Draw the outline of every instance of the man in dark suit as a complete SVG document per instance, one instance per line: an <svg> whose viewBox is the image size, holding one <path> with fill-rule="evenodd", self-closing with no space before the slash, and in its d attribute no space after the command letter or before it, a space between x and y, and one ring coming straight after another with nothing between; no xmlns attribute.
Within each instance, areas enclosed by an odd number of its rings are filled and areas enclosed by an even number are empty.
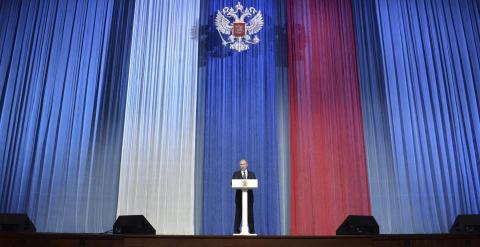
<svg viewBox="0 0 480 247"><path fill-rule="evenodd" d="M235 212L234 233L240 233L240 224L242 216L242 190L236 190L235 199L236 210ZM251 171L247 170L248 164L246 160L240 160L240 170L233 173L232 179L256 179L255 174ZM255 233L254 225L253 204L254 200L253 199L253 191L248 189L248 227L250 233Z"/></svg>

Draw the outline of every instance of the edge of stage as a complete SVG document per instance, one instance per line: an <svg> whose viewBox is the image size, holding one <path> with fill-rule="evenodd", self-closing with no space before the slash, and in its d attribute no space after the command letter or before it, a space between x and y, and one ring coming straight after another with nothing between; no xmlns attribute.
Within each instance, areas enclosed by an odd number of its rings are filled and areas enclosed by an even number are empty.
<svg viewBox="0 0 480 247"><path fill-rule="evenodd" d="M314 246L319 247L333 246L337 247L344 246L360 247L373 246L393 246L404 247L408 246L431 247L480 246L480 235L422 234L355 236L258 236L254 237L224 236L188 235L126 235L104 234L82 234L60 233L12 233L0 232L0 246L5 247L16 246L57 246L61 247L65 246L112 246L116 247L139 246L178 246L207 247L266 246L286 247L295 246L301 246L305 247Z"/></svg>

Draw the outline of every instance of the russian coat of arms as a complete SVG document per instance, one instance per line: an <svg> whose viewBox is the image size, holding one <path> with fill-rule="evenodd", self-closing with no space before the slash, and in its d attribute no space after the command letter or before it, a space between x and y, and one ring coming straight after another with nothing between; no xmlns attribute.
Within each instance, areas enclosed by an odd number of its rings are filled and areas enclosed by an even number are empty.
<svg viewBox="0 0 480 247"><path fill-rule="evenodd" d="M225 7L222 11L218 10L215 20L215 26L222 40L222 45L225 46L229 45L229 48L239 52L247 50L249 48L249 44L258 44L260 40L257 35L257 34L262 28L264 24L262 12L252 7L243 9L244 8L239 1L234 8Z"/></svg>

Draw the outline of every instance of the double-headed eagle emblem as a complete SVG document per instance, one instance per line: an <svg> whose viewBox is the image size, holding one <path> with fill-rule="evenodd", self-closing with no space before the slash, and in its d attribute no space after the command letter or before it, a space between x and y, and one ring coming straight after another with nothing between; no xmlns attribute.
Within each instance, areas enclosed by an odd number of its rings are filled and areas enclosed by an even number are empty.
<svg viewBox="0 0 480 247"><path fill-rule="evenodd" d="M264 24L263 17L261 12L252 7L243 9L244 8L239 1L234 8L225 7L222 11L218 10L215 20L215 26L222 40L222 45L225 46L229 45L229 48L239 52L247 50L249 48L249 44L258 44L260 40L256 34L261 30ZM249 19L248 24L246 23L246 19ZM232 19L234 23L230 23Z"/></svg>

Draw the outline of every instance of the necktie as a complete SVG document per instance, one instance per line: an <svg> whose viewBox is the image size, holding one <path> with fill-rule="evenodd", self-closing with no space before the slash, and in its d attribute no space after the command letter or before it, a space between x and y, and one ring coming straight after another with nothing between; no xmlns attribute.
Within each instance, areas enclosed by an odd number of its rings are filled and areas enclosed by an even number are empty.
<svg viewBox="0 0 480 247"><path fill-rule="evenodd" d="M246 179L245 172L246 171L242 171L242 178L245 179Z"/></svg>

